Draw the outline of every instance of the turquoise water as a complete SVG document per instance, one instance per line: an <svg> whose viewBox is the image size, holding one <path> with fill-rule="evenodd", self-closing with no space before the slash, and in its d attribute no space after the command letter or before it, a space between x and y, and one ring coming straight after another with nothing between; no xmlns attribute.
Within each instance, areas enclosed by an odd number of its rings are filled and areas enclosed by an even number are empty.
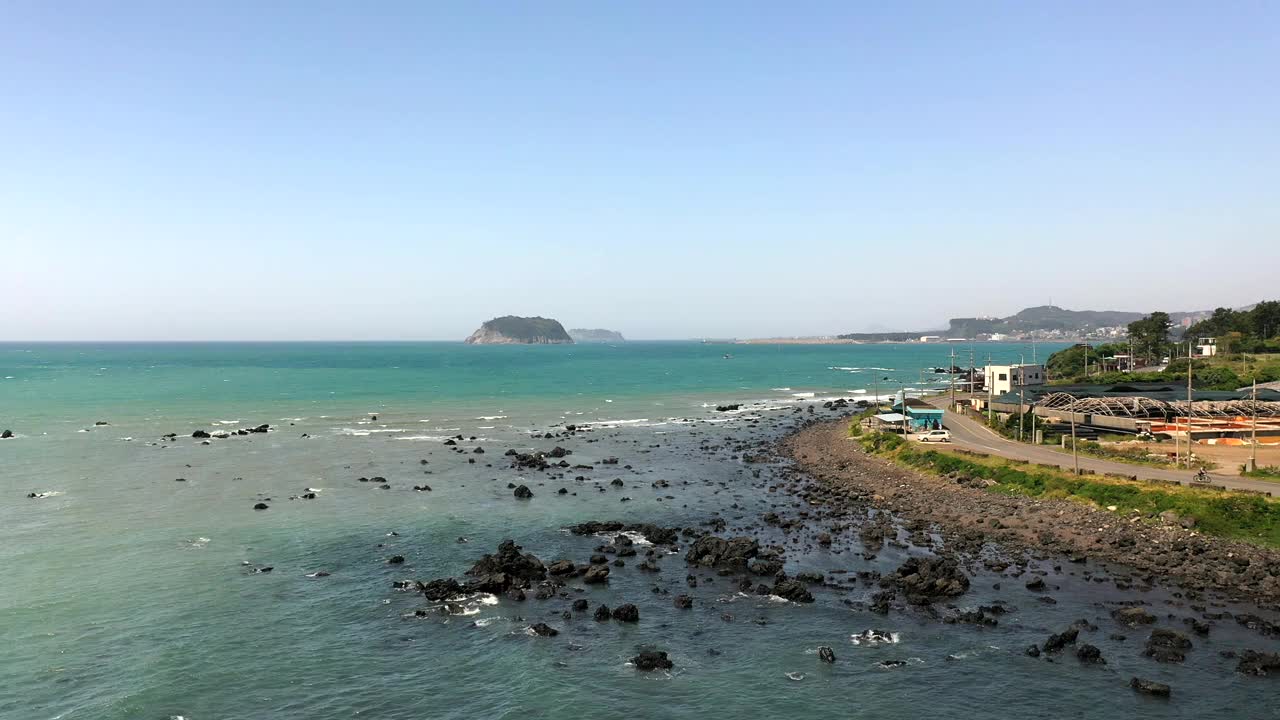
<svg viewBox="0 0 1280 720"><path fill-rule="evenodd" d="M1060 576L1056 607L1034 603L1014 580L978 575L962 606L1003 599L1019 607L992 629L945 625L913 613L872 614L856 606L876 588L816 589L814 605L798 605L738 594L732 579L705 573L692 591L680 556L661 557L659 575L617 568L608 587L582 588L566 599L466 603L465 614L412 616L425 599L391 589L392 580L458 575L507 536L542 558L584 561L601 539L568 535L560 528L589 519L621 519L692 527L718 515L734 529L789 501L767 491L780 467L741 464L735 451L703 449L772 438L825 398L947 386L922 368L949 364L946 346L749 346L638 342L621 346L475 347L438 343L402 344L0 345L0 425L19 437L0 442L0 638L0 718L212 718L797 717L1276 717L1274 681L1236 676L1217 651L1267 645L1227 621L1198 645L1184 666L1160 666L1139 656L1141 633L1112 642L1104 602L1123 598L1112 587ZM1029 660L1020 649L1079 618L1094 618L1107 668ZM891 570L909 551L891 548L866 561L851 534L829 550L789 550L787 570ZM581 481L510 469L501 452L558 445L571 449L574 464L619 457ZM560 615L577 596L612 606L633 601L643 617L637 626ZM672 673L641 675L625 663L645 643L666 649L677 664ZM1126 687L1130 674L1171 682L1177 695L1171 704L1137 696ZM263 424L274 432L200 443L189 434ZM897 645L856 646L849 637L873 627L899 633ZM1017 345L979 345L978 356L1012 361L1032 350ZM592 432L570 439L531 439L564 423L591 424ZM524 628L540 620L561 630L556 638L531 638ZM1157 591L1145 598L1179 617L1191 613ZM822 666L812 654L818 645L834 646L839 662ZM517 503L506 485L527 482L536 497ZM693 610L676 610L670 599L681 592L695 596ZM457 433L467 438L459 455L441 443ZM716 413L711 405L745 402L739 413ZM356 480L384 475L390 490ZM903 668L881 669L883 659L905 659ZM287 499L318 487L316 500ZM269 511L250 509L268 497Z"/></svg>

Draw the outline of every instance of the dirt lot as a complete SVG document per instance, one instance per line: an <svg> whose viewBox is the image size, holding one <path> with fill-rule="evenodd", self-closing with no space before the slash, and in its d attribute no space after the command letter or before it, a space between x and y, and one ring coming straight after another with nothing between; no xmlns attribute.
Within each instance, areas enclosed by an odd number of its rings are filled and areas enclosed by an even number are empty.
<svg viewBox="0 0 1280 720"><path fill-rule="evenodd" d="M1217 471L1226 474L1237 474L1250 455L1250 448L1232 446L1196 444L1192 449L1195 457L1217 463ZM1280 446L1263 446L1258 447L1256 458L1259 466L1280 466ZM1127 445L1133 447L1142 447L1153 453L1174 454L1174 446L1172 442ZM1182 449L1185 453L1185 442Z"/></svg>

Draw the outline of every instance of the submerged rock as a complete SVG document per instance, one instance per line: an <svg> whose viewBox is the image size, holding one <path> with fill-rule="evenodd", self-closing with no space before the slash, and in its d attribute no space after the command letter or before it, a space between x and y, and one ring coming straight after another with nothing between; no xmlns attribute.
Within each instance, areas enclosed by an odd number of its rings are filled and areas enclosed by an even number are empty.
<svg viewBox="0 0 1280 720"><path fill-rule="evenodd" d="M1113 610L1111 614L1111 617L1122 624L1132 627L1145 624L1153 624L1156 620L1155 616L1142 607L1130 607Z"/></svg>
<svg viewBox="0 0 1280 720"><path fill-rule="evenodd" d="M1131 678L1129 686L1137 692L1144 694L1161 697L1168 697L1171 693L1171 689L1169 685L1153 681L1141 679L1135 676Z"/></svg>

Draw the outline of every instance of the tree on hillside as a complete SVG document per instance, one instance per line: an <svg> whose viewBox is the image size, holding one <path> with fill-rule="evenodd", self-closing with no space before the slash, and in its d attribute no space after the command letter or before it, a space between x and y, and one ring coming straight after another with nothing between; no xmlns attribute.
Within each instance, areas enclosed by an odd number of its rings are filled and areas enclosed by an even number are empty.
<svg viewBox="0 0 1280 720"><path fill-rule="evenodd" d="M1222 307L1215 309L1211 316L1189 327L1183 334L1183 339L1188 340L1202 337L1227 338L1233 333L1239 333L1234 342L1228 341L1231 348L1248 352L1252 352L1251 348L1259 348L1265 345L1265 341L1280 335L1280 301L1265 301L1257 304L1252 310L1240 311Z"/></svg>
<svg viewBox="0 0 1280 720"><path fill-rule="evenodd" d="M1266 340L1280 336L1280 301L1265 301L1257 304L1250 313L1251 317L1250 328L1254 336L1262 340Z"/></svg>
<svg viewBox="0 0 1280 720"><path fill-rule="evenodd" d="M1128 331L1135 349L1135 353L1145 357L1148 363L1159 359L1163 354L1168 343L1168 337L1172 324L1169 314L1165 312L1154 312L1149 315L1128 325Z"/></svg>

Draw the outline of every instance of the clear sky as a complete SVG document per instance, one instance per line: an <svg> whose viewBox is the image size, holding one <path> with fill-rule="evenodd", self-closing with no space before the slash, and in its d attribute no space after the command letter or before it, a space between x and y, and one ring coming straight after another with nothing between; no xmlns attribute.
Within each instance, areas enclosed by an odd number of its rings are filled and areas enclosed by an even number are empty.
<svg viewBox="0 0 1280 720"><path fill-rule="evenodd" d="M582 2L6 2L0 3L0 339L459 339L495 314L542 314L574 327L609 327L635 338L792 335L942 326L950 315L1007 314L1046 302L1077 309L1190 310L1280 297L1280 8L1275 2Z"/></svg>

